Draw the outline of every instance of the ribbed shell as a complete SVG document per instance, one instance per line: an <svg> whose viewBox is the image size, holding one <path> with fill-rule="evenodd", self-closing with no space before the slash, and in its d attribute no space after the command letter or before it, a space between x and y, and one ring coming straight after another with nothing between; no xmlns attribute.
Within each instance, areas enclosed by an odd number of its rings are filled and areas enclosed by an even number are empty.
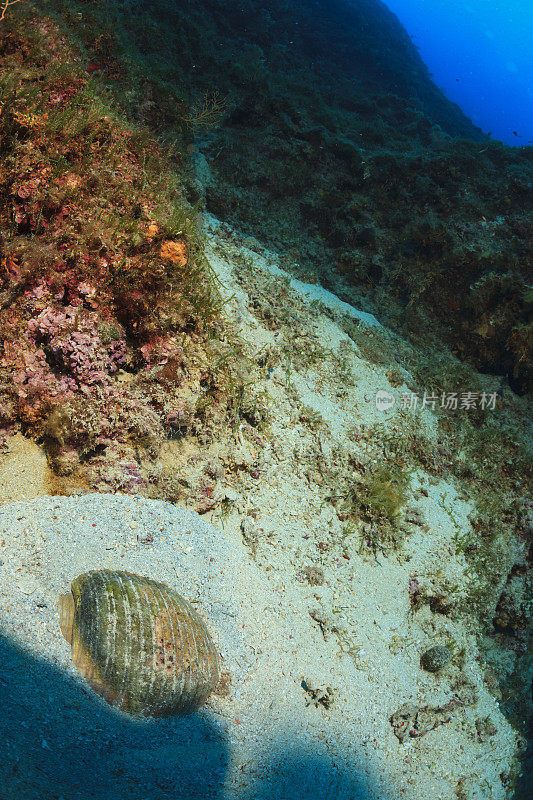
<svg viewBox="0 0 533 800"><path fill-rule="evenodd" d="M71 593L61 597L59 602L61 631L71 645L73 662L94 690L108 702L126 712L148 716L165 716L190 713L204 702L219 680L219 661L217 652L204 623L192 606L168 586L148 578L121 571L102 570L89 572L78 577L71 584Z"/></svg>

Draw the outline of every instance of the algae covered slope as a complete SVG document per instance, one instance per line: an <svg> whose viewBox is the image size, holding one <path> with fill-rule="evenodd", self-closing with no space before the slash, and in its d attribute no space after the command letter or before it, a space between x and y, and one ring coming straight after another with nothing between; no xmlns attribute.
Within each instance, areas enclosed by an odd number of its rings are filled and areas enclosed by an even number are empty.
<svg viewBox="0 0 533 800"><path fill-rule="evenodd" d="M103 490L135 491L150 485L152 464L167 436L180 436L200 424L203 440L207 442L211 425L230 418L239 384L234 378L237 355L230 364L217 282L201 252L201 226L197 213L185 199L176 175L169 167L170 154L144 130L131 128L93 83L77 53L49 18L36 18L24 30L13 21L0 30L1 159L0 164L0 320L3 342L0 370L0 415L3 431L9 436L18 431L42 441L54 472L64 479L63 491L97 485Z"/></svg>
<svg viewBox="0 0 533 800"><path fill-rule="evenodd" d="M415 340L437 339L481 371L507 376L514 390L523 393L531 388L531 305L528 285L531 260L532 148L509 148L484 136L435 86L404 28L380 0L300 0L294 3L191 0L185 4L161 0L131 3L106 2L72 3L52 0L41 5L74 35L85 49L86 67L118 96L130 114L154 128L161 137L179 141L182 152L194 156L187 189L190 200L204 203L209 211L285 253L291 271L320 282Z"/></svg>

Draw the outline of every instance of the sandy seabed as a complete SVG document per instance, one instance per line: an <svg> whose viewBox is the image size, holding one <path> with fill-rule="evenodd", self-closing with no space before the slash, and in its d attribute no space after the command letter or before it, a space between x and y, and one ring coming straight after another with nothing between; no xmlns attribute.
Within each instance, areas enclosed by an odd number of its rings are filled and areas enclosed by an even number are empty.
<svg viewBox="0 0 533 800"><path fill-rule="evenodd" d="M287 278L267 251L238 239L211 219L208 256L230 299L227 309L251 353L279 346L279 335L251 308L250 293L269 292L285 278L287 301L302 314L302 337L311 332L327 354L319 365L305 368L276 364L265 377L265 389L272 404L270 431L261 446L240 434L242 460L260 460L260 479L230 480L216 489L232 502L229 516L208 518L164 502L123 495L90 494L51 498L49 469L38 446L21 440L0 467L4 477L0 511L0 602L2 663L0 716L2 800L109 798L219 798L255 800L305 798L408 800L502 800L509 795L502 780L514 763L520 741L486 684L474 633L461 617L433 613L427 605L413 614L409 594L410 579L429 580L437 573L462 591L468 584L465 559L453 546L458 527L468 528L471 506L459 487L417 471L412 476L406 516L409 531L402 549L360 553L358 537L348 538L338 550L344 527L331 503L324 502L317 459L330 467L358 445L348 435L353 426L381 422L394 428L397 411L377 412L374 400L377 391L402 392L388 383L387 366L368 363L335 321L335 315L351 315L370 336L390 336L374 318L347 305L325 290ZM206 619L232 681L228 698L213 696L199 713L183 719L137 722L109 708L78 680L58 624L57 599L80 572L104 568L125 569L163 581L191 600ZM390 718L404 705L428 714L426 734L398 739ZM437 675L420 669L420 656L431 646L451 643L457 656ZM355 384L343 385L335 368L339 351L349 360ZM308 429L298 413L302 406L320 413L323 423L318 431ZM436 426L431 410L425 409L418 420L428 436ZM457 699L448 722L430 714ZM321 571L319 583L304 578L309 567ZM311 317L307 311L314 300L324 304Z"/></svg>

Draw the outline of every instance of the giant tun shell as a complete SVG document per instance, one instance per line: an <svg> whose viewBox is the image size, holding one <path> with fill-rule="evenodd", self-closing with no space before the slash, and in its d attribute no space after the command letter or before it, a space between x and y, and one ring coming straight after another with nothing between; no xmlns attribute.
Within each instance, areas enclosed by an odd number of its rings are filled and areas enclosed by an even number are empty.
<svg viewBox="0 0 533 800"><path fill-rule="evenodd" d="M59 603L61 629L71 648L73 662L92 688L112 705L128 713L149 716L165 716L190 713L204 702L219 680L220 671L218 654L203 621L193 607L177 593L164 584L123 571L102 570L89 572L78 577L71 584L71 593L61 597Z"/></svg>

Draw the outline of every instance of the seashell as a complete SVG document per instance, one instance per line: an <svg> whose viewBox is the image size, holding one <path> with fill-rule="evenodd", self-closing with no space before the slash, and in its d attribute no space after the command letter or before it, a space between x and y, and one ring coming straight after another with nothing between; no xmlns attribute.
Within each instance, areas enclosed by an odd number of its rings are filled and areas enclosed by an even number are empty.
<svg viewBox="0 0 533 800"><path fill-rule="evenodd" d="M165 716L190 713L205 701L219 680L220 668L218 654L202 619L189 603L165 584L124 571L101 570L84 573L71 582L71 593L61 596L59 601L60 625L64 637L70 644L74 664L93 689L112 705L128 713L149 716Z"/></svg>

